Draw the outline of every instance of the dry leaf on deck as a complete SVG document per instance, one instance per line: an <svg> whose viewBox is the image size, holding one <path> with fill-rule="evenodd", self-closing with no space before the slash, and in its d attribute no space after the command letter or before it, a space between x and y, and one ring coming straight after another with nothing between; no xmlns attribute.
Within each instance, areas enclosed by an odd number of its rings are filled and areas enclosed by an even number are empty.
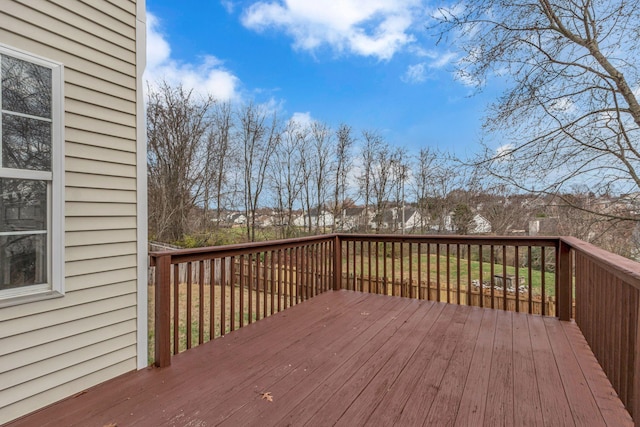
<svg viewBox="0 0 640 427"><path fill-rule="evenodd" d="M264 393L260 393L262 399L266 400L270 402L274 401L273 400L273 397L271 393L272 392L262 392Z"/></svg>

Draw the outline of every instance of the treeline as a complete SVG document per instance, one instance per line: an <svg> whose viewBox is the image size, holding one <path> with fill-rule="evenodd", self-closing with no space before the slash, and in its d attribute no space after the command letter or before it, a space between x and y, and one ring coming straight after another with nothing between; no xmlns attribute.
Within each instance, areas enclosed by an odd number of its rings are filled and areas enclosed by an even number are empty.
<svg viewBox="0 0 640 427"><path fill-rule="evenodd" d="M392 145L376 130L356 131L346 123L334 128L318 121L285 120L264 106L251 103L241 105L219 102L187 90L163 83L149 91L147 110L149 208L150 235L159 240L170 242L181 239L183 235L209 229L219 221L222 214L230 209L243 211L247 219L246 240L255 241L256 217L260 208L269 208L274 212L281 237L290 237L299 231L293 225L294 213L301 209L309 218L305 222L309 232L313 232L313 217L319 217L322 211L331 212L335 218L346 208L359 204L363 205L374 222L381 225L385 209L412 201L424 215L436 221L444 221L444 214L456 207L445 202L454 189L469 189L470 176L463 166L444 153L423 147L417 155L410 155L406 149Z"/></svg>
<svg viewBox="0 0 640 427"><path fill-rule="evenodd" d="M273 237L284 238L306 233L333 231L337 222L319 230L317 218L325 211L337 219L346 209L358 205L364 208L364 218L370 218L359 231L381 230L385 213L391 209L409 205L419 213L420 223L412 230L420 233L445 231L466 234L475 215L479 214L489 222L494 235L526 233L529 219L555 218L549 233L573 235L629 256L636 250L635 224L614 222L609 217L591 213L595 204L603 201L584 190L571 194L571 204L566 204L567 194L558 196L523 194L499 182L479 164L461 161L444 152L425 147L414 153L390 143L376 130L356 130L344 123L335 128L318 121L284 119L267 107L253 103L234 105L163 83L149 90L147 109L149 212L150 238L166 242L177 242L187 236L212 234L230 210L243 212L246 219L244 241L256 241L257 217L261 211L268 210L273 220ZM610 202L599 211L608 213L637 208ZM304 227L294 226L294 218L301 210L306 216Z"/></svg>

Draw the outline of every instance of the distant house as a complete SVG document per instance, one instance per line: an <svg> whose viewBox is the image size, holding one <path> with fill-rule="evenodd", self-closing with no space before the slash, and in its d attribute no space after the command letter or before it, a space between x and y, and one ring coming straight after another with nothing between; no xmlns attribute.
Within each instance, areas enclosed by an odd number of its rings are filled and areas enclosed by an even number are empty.
<svg viewBox="0 0 640 427"><path fill-rule="evenodd" d="M394 207L384 211L380 222L381 230L386 230L394 232L403 230L412 230L420 227L421 217L420 213L415 208L407 207L404 209ZM376 229L377 225L376 221L371 220L369 224L370 228Z"/></svg>
<svg viewBox="0 0 640 427"><path fill-rule="evenodd" d="M401 208L397 209L394 230L398 230L413 231L421 228L425 220L418 210L412 207L405 207L404 213Z"/></svg>
<svg viewBox="0 0 640 427"><path fill-rule="evenodd" d="M142 75L145 64L145 1L107 1L23 2L4 0L0 9L0 90L2 151L0 173L0 425L121 374L147 366L147 304L147 282L146 150Z"/></svg>
<svg viewBox="0 0 640 427"><path fill-rule="evenodd" d="M486 218L479 214L474 214L473 218L469 222L467 228L467 234L484 234L489 233L493 230L491 224ZM453 214L448 214L444 219L445 231L453 233L457 232L457 230L453 220Z"/></svg>
<svg viewBox="0 0 640 427"><path fill-rule="evenodd" d="M469 234L484 234L492 232L492 226L490 222L486 218L479 214L475 214L469 225Z"/></svg>
<svg viewBox="0 0 640 427"><path fill-rule="evenodd" d="M270 215L266 214L262 214L257 216L256 217L256 225L259 227L264 228L274 226L276 223L276 216L271 214Z"/></svg>
<svg viewBox="0 0 640 427"><path fill-rule="evenodd" d="M368 224L372 217L372 214L370 210L369 213L368 218L365 217L367 212L364 207L351 207L343 210L340 215L336 220L337 228L342 231L351 231L356 230L363 227Z"/></svg>
<svg viewBox="0 0 640 427"><path fill-rule="evenodd" d="M322 210L318 216L316 212L312 212L310 216L305 212L304 212L293 219L293 224L298 227L309 227L310 224L312 228L313 227L330 227L334 225L334 218L332 213Z"/></svg>
<svg viewBox="0 0 640 427"><path fill-rule="evenodd" d="M227 222L233 227L238 227L243 226L247 224L247 217L244 213L232 212L234 213L230 213L227 217Z"/></svg>

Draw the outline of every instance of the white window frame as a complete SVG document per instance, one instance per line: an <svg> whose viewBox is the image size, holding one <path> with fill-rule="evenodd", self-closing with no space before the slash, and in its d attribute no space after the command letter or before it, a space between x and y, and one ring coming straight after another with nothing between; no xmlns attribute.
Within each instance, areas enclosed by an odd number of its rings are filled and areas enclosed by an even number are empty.
<svg viewBox="0 0 640 427"><path fill-rule="evenodd" d="M64 67L61 63L0 43L0 55L6 55L51 69L52 73L52 111L51 172L9 169L0 169L0 178L43 179L49 181L47 195L47 283L23 286L4 290L0 290L0 308L8 306L64 296L65 291L64 282L64 128ZM0 92L0 110L2 104ZM0 137L2 131L0 126Z"/></svg>

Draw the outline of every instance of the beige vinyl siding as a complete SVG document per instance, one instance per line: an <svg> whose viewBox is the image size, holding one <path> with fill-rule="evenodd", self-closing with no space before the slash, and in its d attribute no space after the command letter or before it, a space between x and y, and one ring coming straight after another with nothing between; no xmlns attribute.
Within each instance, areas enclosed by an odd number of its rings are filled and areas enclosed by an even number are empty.
<svg viewBox="0 0 640 427"><path fill-rule="evenodd" d="M4 373L3 378L3 382L0 386L0 400L3 393L15 392L15 387L29 382L35 380L43 378L52 373L50 366L55 365L59 370L71 368L77 359L83 360L87 360L95 358L107 353L111 352L113 348L127 348L135 345L136 337L135 332L131 332L108 339L102 338L93 342L88 342L83 347L56 355L50 355L47 359L34 362L29 364L29 369L15 369ZM20 401L20 397L13 394L12 399Z"/></svg>
<svg viewBox="0 0 640 427"><path fill-rule="evenodd" d="M65 214L67 217L76 215L79 216L84 216L105 217L120 216L135 217L135 210L136 206L131 204L101 203L92 203L90 204L82 202L67 202L65 205Z"/></svg>
<svg viewBox="0 0 640 427"><path fill-rule="evenodd" d="M94 272L106 272L119 269L136 266L136 257L132 255L123 255L119 256L111 257L105 260L101 259L99 260L95 259L71 262L66 262L66 266L68 270L67 277L88 274Z"/></svg>
<svg viewBox="0 0 640 427"><path fill-rule="evenodd" d="M118 20L101 11L86 5L80 2L69 2L69 0L50 0L38 6L39 10L46 19L49 18L56 22L63 21L67 25L76 29L82 36L91 35L104 40L107 49L112 49L114 45L125 49L131 52L135 52L135 33L131 27L126 23ZM20 3L28 6L33 0L20 0ZM91 16L95 18L91 19L86 19Z"/></svg>
<svg viewBox="0 0 640 427"><path fill-rule="evenodd" d="M36 399L40 408L54 403L61 399L57 396L70 396L76 393L78 389L83 390L110 379L120 374L121 372L133 369L128 360L113 364L108 364L110 355L104 357L94 361L95 365L87 368L81 364L75 368L79 377L74 381L70 383L63 383L55 384L53 381L46 386L50 387L36 395L32 398L24 399L15 403L8 407L8 414L13 416L14 418L32 411L33 404L31 400ZM90 372L85 374L86 370Z"/></svg>
<svg viewBox="0 0 640 427"><path fill-rule="evenodd" d="M114 103L121 99L126 100L134 103L136 98L130 99L131 95L130 88L123 87L123 86L100 79L90 74L73 70L66 69L65 74L67 82L72 81L76 84L72 85L87 88L94 88L90 91L99 96L105 94L112 98Z"/></svg>
<svg viewBox="0 0 640 427"><path fill-rule="evenodd" d="M65 94L67 99L72 99L80 102L84 100L90 99L93 105L109 105L109 108L113 110L135 116L135 101L132 101L115 97L111 94L92 91L83 86L71 84L67 84L65 87Z"/></svg>
<svg viewBox="0 0 640 427"><path fill-rule="evenodd" d="M70 262L81 260L106 258L115 256L136 254L137 250L135 242L127 242L125 243L110 243L106 244L71 247L65 251L65 261Z"/></svg>
<svg viewBox="0 0 640 427"><path fill-rule="evenodd" d="M136 222L135 217L128 216L124 217L65 217L65 228L67 232L76 231L101 230L120 229L136 228Z"/></svg>
<svg viewBox="0 0 640 427"><path fill-rule="evenodd" d="M76 276L68 277L66 281L67 288L67 292L88 289L92 287L98 287L106 284L117 283L120 281L127 281L135 272L135 268L131 267L126 268L110 270L106 272L93 272L89 274L81 276Z"/></svg>
<svg viewBox="0 0 640 427"><path fill-rule="evenodd" d="M64 65L65 183L65 297L0 308L0 424L136 368L137 346L137 210L136 25L136 2L127 0L101 1L56 0L45 2L20 1L3 1L0 11L0 43L57 61Z"/></svg>
<svg viewBox="0 0 640 427"><path fill-rule="evenodd" d="M124 361L135 357L135 345L131 345L111 352L98 354L89 354L87 358L82 358L83 362L52 372L47 375L24 382L9 389L0 391L0 401L7 402L11 404L30 398L36 394L54 387L59 384L64 384L69 376L77 376L81 377L96 371L110 365L115 361ZM65 358L59 358L59 363L68 364L61 361L68 359L74 359L74 353ZM132 367L135 370L135 360ZM93 347L99 346L96 343Z"/></svg>
<svg viewBox="0 0 640 427"><path fill-rule="evenodd" d="M65 177L67 186L72 187L98 189L96 188L107 189L122 190L135 191L135 180L128 178L99 175L92 175L73 172L67 172Z"/></svg>
<svg viewBox="0 0 640 427"><path fill-rule="evenodd" d="M62 354L66 354L75 350L84 348L93 344L119 337L125 337L131 335L130 331L133 326L134 320L129 320L112 325L109 329L95 329L81 333L72 337L64 338L55 341L40 345L39 349L48 359ZM43 358L38 354L26 352L22 353L16 352L5 356L0 357L0 372L5 372L9 366L15 369L28 365L40 362Z"/></svg>
<svg viewBox="0 0 640 427"><path fill-rule="evenodd" d="M96 167L104 167L105 163L109 165L109 168L104 170L99 170L100 174L108 176L135 178L136 172L136 167L133 165L125 165L114 163L110 163L98 160L83 159L75 158L67 156L65 161L66 163L65 167L66 171L85 173L93 175L97 175Z"/></svg>
<svg viewBox="0 0 640 427"><path fill-rule="evenodd" d="M68 140L66 145L67 151L66 156L69 158L75 158L101 161L113 163L117 163L134 166L136 165L136 154L129 151L117 150L108 148L98 147L84 143L73 143Z"/></svg>

